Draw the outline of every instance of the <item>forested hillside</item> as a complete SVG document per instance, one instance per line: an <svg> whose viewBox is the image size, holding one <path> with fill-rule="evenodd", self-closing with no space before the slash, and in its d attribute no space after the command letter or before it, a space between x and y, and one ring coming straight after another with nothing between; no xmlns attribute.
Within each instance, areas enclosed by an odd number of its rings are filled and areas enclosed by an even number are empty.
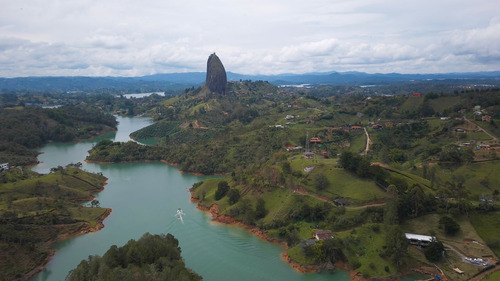
<svg viewBox="0 0 500 281"><path fill-rule="evenodd" d="M16 107L0 108L0 148L0 163L6 162L13 166L36 163L36 154L32 149L51 141L66 142L89 138L98 134L104 131L112 131L116 126L115 118L111 115L105 114L99 110L95 110L73 106L66 106L57 108L23 107Z"/></svg>

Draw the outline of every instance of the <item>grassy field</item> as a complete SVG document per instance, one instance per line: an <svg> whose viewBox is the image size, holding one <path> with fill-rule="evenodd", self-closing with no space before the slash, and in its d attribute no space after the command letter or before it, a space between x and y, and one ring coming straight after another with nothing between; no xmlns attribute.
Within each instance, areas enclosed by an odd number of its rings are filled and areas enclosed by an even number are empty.
<svg viewBox="0 0 500 281"><path fill-rule="evenodd" d="M447 96L445 97L441 97L437 99L433 99L429 100L429 102L434 111L439 112L443 112L443 110L448 108L453 107L461 102L463 98L459 96Z"/></svg>
<svg viewBox="0 0 500 281"><path fill-rule="evenodd" d="M418 184L424 188L425 188L429 189L426 191L430 191L431 187L431 182L428 180L417 175L406 172L391 168L387 168L387 171L389 171L392 178L393 177L400 178L406 180L409 186L410 186L414 184Z"/></svg>
<svg viewBox="0 0 500 281"><path fill-rule="evenodd" d="M475 214L471 215L471 223L479 235L493 251L497 257L500 257L500 212L491 212L493 213L479 214Z"/></svg>
<svg viewBox="0 0 500 281"><path fill-rule="evenodd" d="M392 264L393 263L380 256L383 254L383 248L385 244L386 234L384 228L379 225L373 224L368 224L355 228L352 230L335 233L338 238L342 239L347 246L347 250L344 252L351 265L359 261L360 267L355 270L366 276L388 276L396 272L396 267Z"/></svg>
<svg viewBox="0 0 500 281"><path fill-rule="evenodd" d="M364 132L364 130L363 130L353 133L352 134L352 140L350 144L349 151L353 152L354 153L363 153L365 152L366 144L366 135Z"/></svg>
<svg viewBox="0 0 500 281"><path fill-rule="evenodd" d="M480 281L496 281L500 280L500 271L495 271L497 272L494 272L488 275Z"/></svg>
<svg viewBox="0 0 500 281"><path fill-rule="evenodd" d="M467 140L484 141L491 140L492 138L488 135L482 131L478 131L476 132L468 132L467 135Z"/></svg>
<svg viewBox="0 0 500 281"><path fill-rule="evenodd" d="M82 221L88 222L90 227L95 227L97 223L97 218L104 214L104 212L108 209L104 208L97 208L99 207L91 208L87 208L79 206L77 207L69 208L69 211L72 217L77 220Z"/></svg>
<svg viewBox="0 0 500 281"><path fill-rule="evenodd" d="M462 166L450 173L443 173L443 182L451 179L451 175L455 175L455 177L460 177L465 180L464 185L470 192L470 198L473 200L478 200L480 195L483 194L491 195L496 190L500 191L500 170L500 159L495 161L491 161L471 164Z"/></svg>
<svg viewBox="0 0 500 281"><path fill-rule="evenodd" d="M314 169L303 182L304 187L311 193L315 193L328 199L343 198L351 199L353 203L379 200L386 197L386 193L376 185L373 181L360 178L341 168L337 168L337 163L336 159L328 159L314 160L297 158L291 162L292 170L302 170L306 167L314 166ZM313 181L314 177L317 173L322 173L326 175L330 184L328 187L323 190L319 191L315 189Z"/></svg>
<svg viewBox="0 0 500 281"><path fill-rule="evenodd" d="M401 105L400 110L400 111L405 112L412 112L417 110L419 106L420 106L423 104L424 98L420 97L415 97L411 96Z"/></svg>
<svg viewBox="0 0 500 281"><path fill-rule="evenodd" d="M298 263L303 266L312 265L316 264L314 263L316 262L312 259L306 257L302 249L298 244L297 246L287 249L286 253L287 251L288 256Z"/></svg>

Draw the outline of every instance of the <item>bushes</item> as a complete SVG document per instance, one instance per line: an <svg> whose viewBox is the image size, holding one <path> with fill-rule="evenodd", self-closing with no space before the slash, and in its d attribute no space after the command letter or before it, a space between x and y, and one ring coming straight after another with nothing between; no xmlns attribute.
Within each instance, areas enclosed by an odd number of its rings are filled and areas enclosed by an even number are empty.
<svg viewBox="0 0 500 281"><path fill-rule="evenodd" d="M227 195L229 199L229 204L232 205L238 202L240 198L240 193L238 189L230 189L227 193Z"/></svg>
<svg viewBox="0 0 500 281"><path fill-rule="evenodd" d="M433 241L429 246L425 248L424 253L427 259L432 262L436 262L439 261L442 256L443 250L444 252L444 247L442 243L438 241Z"/></svg>
<svg viewBox="0 0 500 281"><path fill-rule="evenodd" d="M329 185L330 184L325 174L321 173L319 174L315 174L313 180L315 188L320 191L326 189Z"/></svg>
<svg viewBox="0 0 500 281"><path fill-rule="evenodd" d="M439 221L439 227L444 229L446 235L453 235L457 233L460 229L460 226L455 220L448 216L443 216Z"/></svg>
<svg viewBox="0 0 500 281"><path fill-rule="evenodd" d="M217 190L215 193L215 200L219 200L225 196L229 190L229 186L227 182L226 181L222 181L220 182L219 182Z"/></svg>

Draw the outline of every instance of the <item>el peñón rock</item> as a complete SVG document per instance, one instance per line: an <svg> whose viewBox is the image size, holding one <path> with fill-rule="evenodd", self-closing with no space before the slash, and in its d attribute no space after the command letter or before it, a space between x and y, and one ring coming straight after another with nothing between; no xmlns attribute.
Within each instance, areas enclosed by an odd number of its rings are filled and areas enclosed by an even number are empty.
<svg viewBox="0 0 500 281"><path fill-rule="evenodd" d="M206 85L209 89L212 92L220 94L225 94L227 79L226 72L222 63L215 53L214 53L209 56L207 63L207 68Z"/></svg>

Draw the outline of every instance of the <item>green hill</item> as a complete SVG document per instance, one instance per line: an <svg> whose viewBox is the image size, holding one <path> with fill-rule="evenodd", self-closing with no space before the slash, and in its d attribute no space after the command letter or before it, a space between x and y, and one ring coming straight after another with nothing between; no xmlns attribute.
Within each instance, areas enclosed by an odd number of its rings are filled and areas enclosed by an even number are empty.
<svg viewBox="0 0 500 281"><path fill-rule="evenodd" d="M94 202L96 207L87 207L81 206L81 202L91 200L94 193L102 190L105 177L83 171L74 167L61 168L54 168L52 173L45 175L39 175L26 171L24 175L29 177L0 185L0 246L2 250L0 254L0 280L12 280L20 277L44 263L51 253L50 245L60 237L88 231L96 226L110 210L98 207L98 202ZM1 173L15 173L9 170ZM14 180L14 174L8 177Z"/></svg>

